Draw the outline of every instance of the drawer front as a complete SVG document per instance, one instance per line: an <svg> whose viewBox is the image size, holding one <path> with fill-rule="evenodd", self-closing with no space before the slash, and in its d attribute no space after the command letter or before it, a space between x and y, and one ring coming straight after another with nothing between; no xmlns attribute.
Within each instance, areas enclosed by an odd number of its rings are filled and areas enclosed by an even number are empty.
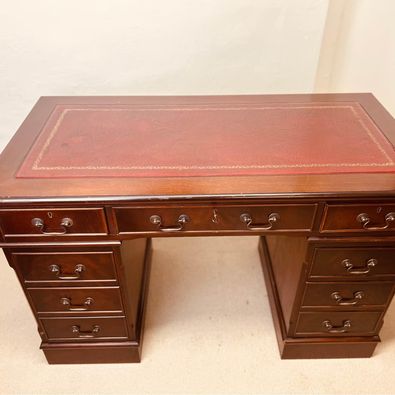
<svg viewBox="0 0 395 395"><path fill-rule="evenodd" d="M360 336L367 335L371 336L377 333L380 327L382 312L331 312L304 312L300 313L295 331L296 335L323 336L321 337L332 336L352 336L356 335Z"/></svg>
<svg viewBox="0 0 395 395"><path fill-rule="evenodd" d="M26 284L44 283L46 285L58 285L62 284L69 285L83 281L94 282L103 282L110 284L116 284L117 278L115 268L113 252L109 251L97 252L60 252L11 252L11 258L13 263Z"/></svg>
<svg viewBox="0 0 395 395"><path fill-rule="evenodd" d="M357 248L316 248L313 255L313 260L309 274L310 278L346 276L348 278L357 279L372 278L382 276L395 276L395 248L385 247L371 247Z"/></svg>
<svg viewBox="0 0 395 395"><path fill-rule="evenodd" d="M124 317L92 317L88 318L78 317L71 317L69 318L42 318L41 321L46 334L49 340L62 341L66 340L81 341L90 341L98 339L127 339L127 329L126 322Z"/></svg>
<svg viewBox="0 0 395 395"><path fill-rule="evenodd" d="M350 308L362 306L377 306L384 308L390 300L393 292L393 283L386 282L374 283L359 282L355 283L307 283L302 305L304 307L333 307Z"/></svg>
<svg viewBox="0 0 395 395"><path fill-rule="evenodd" d="M88 208L80 209L76 208L64 209L55 209L51 209L0 210L0 223L5 238L19 237L23 236L28 237L60 237L64 237L72 235L103 235L107 234L107 228L104 210L100 208Z"/></svg>
<svg viewBox="0 0 395 395"><path fill-rule="evenodd" d="M28 292L38 314L49 313L59 313L74 314L91 312L122 313L123 309L119 287L93 288L84 287L68 288L29 288Z"/></svg>
<svg viewBox="0 0 395 395"><path fill-rule="evenodd" d="M351 204L349 205L327 205L325 209L324 219L321 228L321 232L355 232L368 234L374 232L395 232L395 204L373 204L355 205Z"/></svg>
<svg viewBox="0 0 395 395"><path fill-rule="evenodd" d="M211 231L216 230L245 231L268 231L272 232L285 230L308 231L312 229L316 208L316 204L299 204L297 205L239 205L196 207L189 206L167 207L160 206L154 207L124 207L114 208L119 233L151 232Z"/></svg>

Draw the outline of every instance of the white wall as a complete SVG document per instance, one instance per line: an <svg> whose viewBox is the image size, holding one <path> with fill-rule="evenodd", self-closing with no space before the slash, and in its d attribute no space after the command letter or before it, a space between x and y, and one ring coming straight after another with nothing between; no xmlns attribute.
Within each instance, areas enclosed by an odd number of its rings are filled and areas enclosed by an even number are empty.
<svg viewBox="0 0 395 395"><path fill-rule="evenodd" d="M316 91L350 92L355 91L372 92L386 107L395 117L395 0L331 0L321 54L316 83Z"/></svg>
<svg viewBox="0 0 395 395"><path fill-rule="evenodd" d="M0 0L0 151L23 120L38 97L42 95L75 95L206 94L269 93L294 92L333 92L372 91L395 116L395 0L55 0Z"/></svg>
<svg viewBox="0 0 395 395"><path fill-rule="evenodd" d="M15 131L39 96L44 95L85 95L106 94L110 95L169 94L220 94L298 92L312 92L327 9L327 0L127 0L0 0L0 150Z"/></svg>

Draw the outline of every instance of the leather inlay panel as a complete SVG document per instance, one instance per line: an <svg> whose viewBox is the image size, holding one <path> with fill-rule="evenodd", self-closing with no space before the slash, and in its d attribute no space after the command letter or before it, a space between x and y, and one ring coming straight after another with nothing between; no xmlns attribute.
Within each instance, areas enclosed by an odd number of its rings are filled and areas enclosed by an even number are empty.
<svg viewBox="0 0 395 395"><path fill-rule="evenodd" d="M158 177L181 176L212 176L325 173L386 172L395 171L395 154L392 146L357 102L317 102L313 103L240 104L158 105L57 105L45 125L18 172L16 177L25 178L77 177Z"/></svg>

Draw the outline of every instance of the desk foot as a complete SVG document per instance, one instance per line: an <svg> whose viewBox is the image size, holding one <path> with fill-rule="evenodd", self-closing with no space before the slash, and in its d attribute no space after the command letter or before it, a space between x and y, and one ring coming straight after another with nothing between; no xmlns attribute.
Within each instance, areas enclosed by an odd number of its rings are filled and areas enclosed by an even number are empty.
<svg viewBox="0 0 395 395"><path fill-rule="evenodd" d="M353 342L352 340L334 340L330 338L320 339L312 338L294 339L290 338L280 339L278 342L280 351L281 359L319 359L342 358L366 358L371 357L379 340L378 336Z"/></svg>
<svg viewBox="0 0 395 395"><path fill-rule="evenodd" d="M123 342L113 343L91 344L56 344L42 343L40 347L43 351L49 364L78 364L101 363L124 363L141 362L141 343L133 342Z"/></svg>
<svg viewBox="0 0 395 395"><path fill-rule="evenodd" d="M370 357L373 353L380 340L379 336L336 338L332 337L293 338L287 337L285 324L271 263L270 256L265 239L261 236L259 244L259 249L262 267L268 294L280 355L282 359L298 359L331 358L357 358Z"/></svg>

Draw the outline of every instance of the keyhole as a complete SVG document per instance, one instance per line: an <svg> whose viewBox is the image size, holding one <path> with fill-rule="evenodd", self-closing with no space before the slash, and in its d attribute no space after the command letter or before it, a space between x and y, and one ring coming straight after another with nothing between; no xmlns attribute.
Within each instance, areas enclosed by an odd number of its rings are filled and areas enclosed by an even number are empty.
<svg viewBox="0 0 395 395"><path fill-rule="evenodd" d="M52 219L53 217L53 213L51 212L47 212L47 216Z"/></svg>
<svg viewBox="0 0 395 395"><path fill-rule="evenodd" d="M382 207L378 207L377 209L377 213L380 214L382 210Z"/></svg>
<svg viewBox="0 0 395 395"><path fill-rule="evenodd" d="M219 222L218 220L218 216L217 211L215 208L213 211L212 222L217 224Z"/></svg>

